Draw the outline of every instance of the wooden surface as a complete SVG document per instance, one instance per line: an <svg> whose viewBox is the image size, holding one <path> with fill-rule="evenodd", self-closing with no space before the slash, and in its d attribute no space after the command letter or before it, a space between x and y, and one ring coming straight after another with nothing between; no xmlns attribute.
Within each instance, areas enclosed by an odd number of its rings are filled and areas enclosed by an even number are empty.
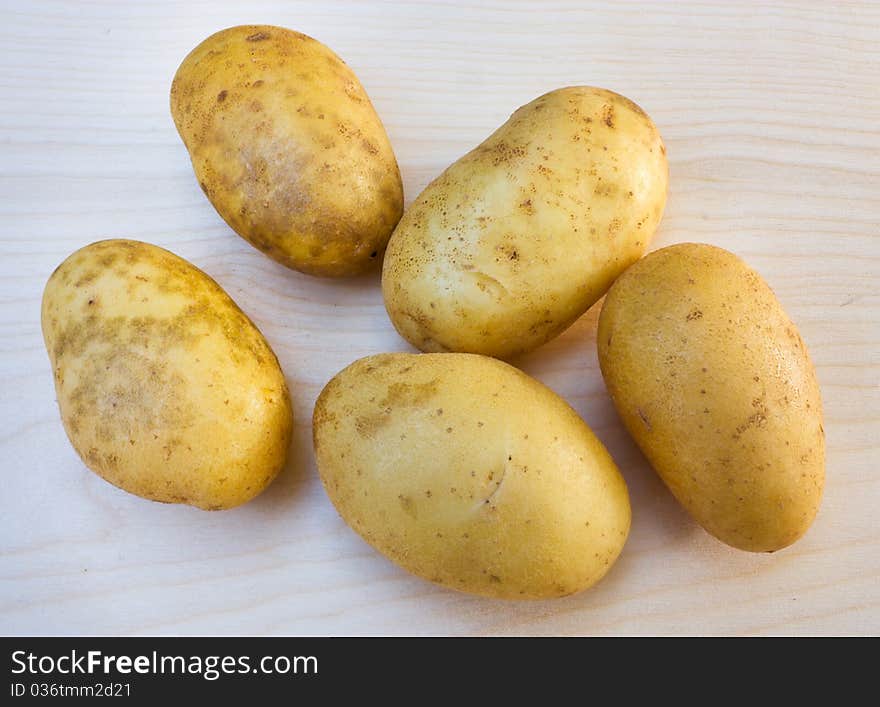
<svg viewBox="0 0 880 707"><path fill-rule="evenodd" d="M419 3L4 2L0 27L0 234L3 256L0 260L0 455L1 463L0 632L7 634L880 634L880 423L880 7L875 3L606 3L559 2ZM201 193L168 112L169 83L180 60L199 41L221 27L250 22L276 23L303 31L330 45L357 71L386 125L400 162L408 203L430 179L501 124L516 107L557 86L584 83L609 87L634 99L653 116L667 142L672 192L653 248L679 241L706 241L734 251L763 273L802 332L817 367L824 397L828 448L826 497L813 528L795 547L773 555L753 555L726 548L693 524L659 482L618 422L599 376L595 348L595 307L563 336L517 363L564 396L604 440L629 481L634 524L622 557L604 581L587 593L552 602L508 603L459 595L410 576L373 551L340 521L318 482L311 449L310 410L324 382L354 359L374 352L409 349L388 322L375 276L340 282L311 279L278 266L229 231ZM255 321L275 348L290 383L298 422L288 468L264 495L242 508L217 514L148 502L118 491L84 468L64 436L39 325L39 298L48 275L71 251L106 236L136 238L169 248L210 273Z"/></svg>

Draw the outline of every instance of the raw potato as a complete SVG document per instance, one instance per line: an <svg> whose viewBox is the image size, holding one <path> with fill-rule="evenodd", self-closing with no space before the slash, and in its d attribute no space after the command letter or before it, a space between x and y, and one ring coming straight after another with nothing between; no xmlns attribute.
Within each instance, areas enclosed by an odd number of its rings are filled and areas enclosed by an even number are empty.
<svg viewBox="0 0 880 707"><path fill-rule="evenodd" d="M383 269L383 292L388 313L399 334L422 351L464 351L506 358L535 348L561 333L603 295L615 278L642 255L661 218L666 201L668 170L664 145L654 123L636 104L613 92L591 87L572 87L555 90L518 109L501 128L433 181L407 210L389 242Z"/></svg>
<svg viewBox="0 0 880 707"><path fill-rule="evenodd" d="M626 484L605 448L573 410L555 393L516 369L495 359L469 354L381 354L356 361L327 383L316 404L313 423L315 453L324 487L343 519L374 547L407 570L427 579L464 592L509 599L556 597L580 591L597 582L611 567L624 545L630 525L630 509Z"/></svg>
<svg viewBox="0 0 880 707"><path fill-rule="evenodd" d="M231 508L252 499L266 487L284 466L292 429L292 411L284 377L274 353L256 327L213 280L186 261L156 246L127 239L96 242L75 252L55 270L45 288L42 306L42 328L53 371L62 420L70 441L87 466L114 485L144 498L171 503L183 503L209 510Z"/></svg>
<svg viewBox="0 0 880 707"><path fill-rule="evenodd" d="M326 46L308 36L284 28L250 24L223 30L203 41L182 61L171 87L171 109L175 124L188 150L201 187L223 219L244 239L283 265L312 275L341 276L364 272L379 264L390 234L403 212L403 188L397 162L384 128L360 82L350 68Z"/></svg>
<svg viewBox="0 0 880 707"><path fill-rule="evenodd" d="M775 551L791 544L805 533L817 513L823 489L825 444L819 386L803 340L766 283L739 258L720 248L699 244L680 244L653 252L619 277L607 296L599 319L598 350L602 373L617 410L630 433L674 495L706 530L727 544L749 551Z"/></svg>

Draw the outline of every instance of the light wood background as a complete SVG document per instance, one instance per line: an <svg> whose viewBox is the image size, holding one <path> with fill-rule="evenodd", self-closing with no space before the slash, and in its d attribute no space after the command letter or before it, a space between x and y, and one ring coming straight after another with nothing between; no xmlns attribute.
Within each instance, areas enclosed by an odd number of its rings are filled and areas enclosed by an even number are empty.
<svg viewBox="0 0 880 707"><path fill-rule="evenodd" d="M0 632L10 634L880 634L880 240L880 7L877 3L567 2L122 2L3 2L0 26L0 461ZM459 595L410 576L377 554L340 521L318 482L311 449L310 411L323 383L355 358L376 352L408 349L387 320L375 276L340 282L311 279L278 266L233 234L204 199L169 115L168 90L177 64L194 45L220 27L257 21L305 31L334 48L359 75L392 137L410 201L431 178L493 131L516 107L557 86L585 83L609 87L636 100L653 116L667 142L672 192L654 247L690 240L714 243L740 254L769 281L810 346L823 388L828 448L826 492L819 518L800 543L775 555L752 555L727 548L695 526L654 476L616 418L599 376L595 350L595 308L560 338L517 363L568 399L607 444L629 482L634 512L632 534L619 561L604 581L584 594L548 602L508 603ZM214 514L139 500L108 485L83 467L63 433L39 325L39 298L48 275L72 250L107 236L137 238L169 248L210 273L257 323L273 346L289 379L298 420L289 467L265 494L240 509Z"/></svg>

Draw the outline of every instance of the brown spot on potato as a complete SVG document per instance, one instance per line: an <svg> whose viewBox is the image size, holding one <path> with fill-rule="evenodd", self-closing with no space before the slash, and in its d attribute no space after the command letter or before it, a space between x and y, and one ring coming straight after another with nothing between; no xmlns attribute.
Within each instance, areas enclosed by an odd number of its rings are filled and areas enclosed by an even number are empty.
<svg viewBox="0 0 880 707"><path fill-rule="evenodd" d="M260 31L246 37L246 41L253 42L258 42L267 40L271 38L270 32L265 31Z"/></svg>
<svg viewBox="0 0 880 707"><path fill-rule="evenodd" d="M219 92L216 99L218 103L221 103L225 101L228 95L228 91L224 89Z"/></svg>
<svg viewBox="0 0 880 707"><path fill-rule="evenodd" d="M398 498L401 507L405 513L414 519L418 517L417 507L413 499L408 496L400 494Z"/></svg>
<svg viewBox="0 0 880 707"><path fill-rule="evenodd" d="M438 379L423 383L394 383L389 386L387 394L381 403L382 406L421 406L437 395L439 391Z"/></svg>
<svg viewBox="0 0 880 707"><path fill-rule="evenodd" d="M380 429L389 423L391 408L387 408L379 412L360 416L355 419L355 428L359 435L366 438L373 438Z"/></svg>
<svg viewBox="0 0 880 707"><path fill-rule="evenodd" d="M613 129L615 116L613 104L605 104L602 109L602 114L601 118L603 123L608 127Z"/></svg>
<svg viewBox="0 0 880 707"><path fill-rule="evenodd" d="M520 145L511 145L504 141L500 141L493 144L486 142L479 146L472 154L484 152L491 154L491 161L493 166L499 166L511 163L525 157L527 153L525 148Z"/></svg>
<svg viewBox="0 0 880 707"><path fill-rule="evenodd" d="M613 182L603 181L601 177L597 177L597 181L594 187L593 194L599 196L611 197L616 195L619 190L618 185Z"/></svg>

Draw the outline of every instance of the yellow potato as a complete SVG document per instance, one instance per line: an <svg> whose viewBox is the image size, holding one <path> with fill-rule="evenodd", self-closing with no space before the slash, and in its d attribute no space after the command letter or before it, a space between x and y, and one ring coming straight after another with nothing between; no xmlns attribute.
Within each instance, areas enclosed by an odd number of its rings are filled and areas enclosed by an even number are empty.
<svg viewBox="0 0 880 707"><path fill-rule="evenodd" d="M343 519L375 548L412 573L454 589L492 597L519 599L564 596L590 587L608 571L624 545L630 525L630 509L626 484L605 448L573 410L555 393L511 366L491 358L467 354L382 354L358 360L327 383L315 406L313 428L317 465L326 490Z"/></svg>
<svg viewBox="0 0 880 707"><path fill-rule="evenodd" d="M326 46L308 36L276 26L250 25L224 29L202 42L182 61L171 87L171 109L175 124L188 150L201 187L222 218L243 238L283 265L312 275L340 276L361 273L379 264L390 234L403 212L402 182L395 157L384 128L360 82L350 68Z"/></svg>
<svg viewBox="0 0 880 707"><path fill-rule="evenodd" d="M502 127L432 182L408 209L391 237L383 266L383 293L388 314L399 333L420 350L471 352L506 358L538 347L566 329L604 294L615 278L642 255L661 218L666 201L668 170L664 145L653 122L636 104L610 91L589 87L568 87L551 92L518 109Z"/></svg>
<svg viewBox="0 0 880 707"><path fill-rule="evenodd" d="M634 265L616 281L607 296L599 319L598 350L603 377L622 421L673 494L706 530L730 546L751 551L775 551L791 544L805 533L818 511L824 482L824 434L819 386L803 340L766 283L739 258L720 248L699 244L680 244L656 251Z"/></svg>
<svg viewBox="0 0 880 707"><path fill-rule="evenodd" d="M62 420L72 445L88 467L114 485L144 498L171 503L183 503L210 510L230 508L250 500L266 487L284 466L292 429L292 413L287 387L276 357L258 329L213 280L186 261L156 246L127 239L96 242L75 252L56 269L46 285L42 305L43 334L51 362Z"/></svg>

